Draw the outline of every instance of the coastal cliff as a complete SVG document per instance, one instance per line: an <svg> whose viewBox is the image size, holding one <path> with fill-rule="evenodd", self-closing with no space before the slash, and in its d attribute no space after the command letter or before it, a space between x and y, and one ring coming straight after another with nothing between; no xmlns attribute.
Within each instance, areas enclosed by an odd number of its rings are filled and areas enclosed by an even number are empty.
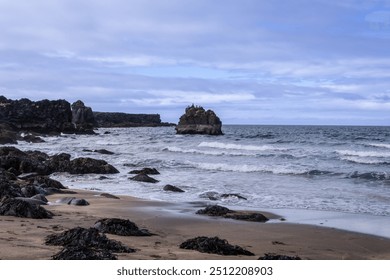
<svg viewBox="0 0 390 280"><path fill-rule="evenodd" d="M160 126L168 126L172 124L170 124L161 122L160 114L133 114L113 112L114 113L108 112L94 112L94 118L98 127L134 127L147 126L151 127Z"/></svg>

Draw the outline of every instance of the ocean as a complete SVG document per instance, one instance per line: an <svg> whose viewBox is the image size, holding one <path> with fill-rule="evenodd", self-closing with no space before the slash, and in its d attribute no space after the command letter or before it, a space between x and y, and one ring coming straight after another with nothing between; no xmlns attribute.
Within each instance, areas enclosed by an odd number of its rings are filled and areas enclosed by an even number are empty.
<svg viewBox="0 0 390 280"><path fill-rule="evenodd" d="M184 203L202 202L207 203L215 203L234 209L267 210L284 216L287 221L322 225L390 237L390 127L328 126L293 126L223 125L224 136L188 135L176 135L174 127L140 128L101 128L97 131L98 135L67 135L44 137L45 143L31 143L21 142L16 146L22 150L39 150L52 155L63 152L71 154L72 158L79 157L91 157L105 160L120 170L119 174L107 175L108 179L101 180L101 175L73 175L57 173L51 176L70 188L89 189L120 195L129 195L141 198ZM144 183L128 180L132 176L129 171L145 167L154 167L162 174L151 176L160 181L156 184ZM166 192L161 189L168 184L179 186L185 193ZM115 154L105 155L86 150L105 149ZM238 194L246 199L235 196L221 197L222 194ZM210 195L218 200L214 201L209 199Z"/></svg>

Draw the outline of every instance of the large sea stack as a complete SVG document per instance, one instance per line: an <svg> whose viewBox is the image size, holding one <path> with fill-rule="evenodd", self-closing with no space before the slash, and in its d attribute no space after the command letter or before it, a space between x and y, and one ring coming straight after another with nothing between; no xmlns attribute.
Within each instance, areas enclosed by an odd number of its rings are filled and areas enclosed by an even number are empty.
<svg viewBox="0 0 390 280"><path fill-rule="evenodd" d="M218 116L211 110L206 110L200 106L195 106L193 105L186 108L185 113L180 118L178 125L176 126L176 130L177 134L198 134L219 135L223 134L221 129L222 123Z"/></svg>

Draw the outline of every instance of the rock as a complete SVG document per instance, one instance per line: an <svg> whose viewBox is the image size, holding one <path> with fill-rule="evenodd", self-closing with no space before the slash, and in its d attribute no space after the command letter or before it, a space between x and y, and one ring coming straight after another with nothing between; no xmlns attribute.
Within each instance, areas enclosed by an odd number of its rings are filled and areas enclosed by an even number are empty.
<svg viewBox="0 0 390 280"><path fill-rule="evenodd" d="M81 247L77 246L78 247L67 247L63 248L60 252L52 256L53 261L54 260L117 260L117 257L108 250L105 250L85 247Z"/></svg>
<svg viewBox="0 0 390 280"><path fill-rule="evenodd" d="M198 134L219 135L223 134L221 129L222 127L222 123L220 120L212 110L206 110L202 107L192 105L186 108L185 113L180 118L178 125L176 126L176 130L177 134Z"/></svg>
<svg viewBox="0 0 390 280"><path fill-rule="evenodd" d="M9 124L0 122L0 145L11 144L17 144L18 134L17 129L13 126ZM1 100L0 102L0 108L1 106Z"/></svg>
<svg viewBox="0 0 390 280"><path fill-rule="evenodd" d="M56 201L56 203L63 204L73 205L78 206L87 206L90 204L84 199L82 199L74 197L65 197Z"/></svg>
<svg viewBox="0 0 390 280"><path fill-rule="evenodd" d="M20 187L15 183L7 179L7 176L3 173L6 173L4 171L0 173L0 200L4 198L9 198L20 197L24 196Z"/></svg>
<svg viewBox="0 0 390 280"><path fill-rule="evenodd" d="M302 259L298 256L293 256L281 255L270 253L266 253L264 256L259 258L258 260L300 260Z"/></svg>
<svg viewBox="0 0 390 280"><path fill-rule="evenodd" d="M94 225L93 227L100 231L100 232L105 233L118 235L125 236L150 236L152 235L148 230L144 229L139 229L137 225L129 220L124 219L112 218L105 218L107 219L102 219L97 221Z"/></svg>
<svg viewBox="0 0 390 280"><path fill-rule="evenodd" d="M101 174L110 174L119 173L119 171L114 167L103 160L99 160L90 158L86 158L82 157L81 158L77 158L71 161L70 162L70 168L69 173L74 174L86 174L90 173Z"/></svg>
<svg viewBox="0 0 390 280"><path fill-rule="evenodd" d="M155 183L159 182L159 181L145 174L139 174L131 178L128 178L131 180L150 183Z"/></svg>
<svg viewBox="0 0 390 280"><path fill-rule="evenodd" d="M151 126L162 126L165 124L161 123L160 115L156 114L138 114L116 113L94 112L94 117L99 127L128 127Z"/></svg>
<svg viewBox="0 0 390 280"><path fill-rule="evenodd" d="M52 218L53 214L45 209L39 205L22 200L14 198L10 198L3 200L0 204L0 215L7 216L11 216L28 218L39 219L45 219Z"/></svg>
<svg viewBox="0 0 390 280"><path fill-rule="evenodd" d="M11 124L21 131L32 131L40 133L49 133L54 132L58 133L63 132L74 132L75 130L71 122L72 113L71 112L71 108L69 102L62 100L51 101L45 100L34 102L27 99L13 100L8 99L1 95L0 100L0 119L4 122Z"/></svg>
<svg viewBox="0 0 390 280"><path fill-rule="evenodd" d="M48 201L47 198L42 194L38 194L33 196L32 195L31 199L39 200L46 203L47 205Z"/></svg>
<svg viewBox="0 0 390 280"><path fill-rule="evenodd" d="M135 252L135 250L124 245L120 242L115 240L111 240L94 228L84 229L86 228L76 227L61 233L48 235L45 239L45 244L48 245L60 246L69 247L84 247L98 249L107 250L111 252L124 253L130 253Z"/></svg>
<svg viewBox="0 0 390 280"><path fill-rule="evenodd" d="M101 193L100 196L113 199L120 199L120 198L114 195L107 193Z"/></svg>
<svg viewBox="0 0 390 280"><path fill-rule="evenodd" d="M116 153L109 151L105 149L91 150L85 149L82 151L87 152L92 152L108 155L112 155Z"/></svg>
<svg viewBox="0 0 390 280"><path fill-rule="evenodd" d="M245 200L246 200L248 199L244 197L239 194L235 193L230 193L226 194L222 194L221 193L220 198L225 199L235 198Z"/></svg>
<svg viewBox="0 0 390 280"><path fill-rule="evenodd" d="M47 202L41 201L43 200L33 198L21 197L17 197L14 199L16 199L28 202L29 203L35 205L47 205Z"/></svg>
<svg viewBox="0 0 390 280"><path fill-rule="evenodd" d="M86 107L82 101L78 100L78 101L74 102L71 107L72 111L72 122L76 127L79 130L90 131L92 135L93 133L93 129L95 125L95 119L91 107Z"/></svg>
<svg viewBox="0 0 390 280"><path fill-rule="evenodd" d="M181 244L180 247L182 249L196 250L203 253L206 253L222 255L243 255L251 256L255 255L251 252L246 250L239 246L230 244L225 240L221 239L217 237L212 237L212 238L201 236L203 237L197 237L186 241Z"/></svg>
<svg viewBox="0 0 390 280"><path fill-rule="evenodd" d="M140 170L133 170L128 173L129 174L141 174L152 175L156 175L161 174L156 170L158 169L152 168L144 168Z"/></svg>
<svg viewBox="0 0 390 280"><path fill-rule="evenodd" d="M208 206L204 209L199 210L195 213L198 214L212 216L220 216L224 217L225 215L229 213L231 213L235 212L225 207L217 205L211 205L213 206Z"/></svg>
<svg viewBox="0 0 390 280"><path fill-rule="evenodd" d="M45 141L41 138L38 136L31 135L27 135L23 137L22 136L21 140L31 143L44 143Z"/></svg>
<svg viewBox="0 0 390 280"><path fill-rule="evenodd" d="M178 187L171 185L167 184L169 185L164 186L163 190L165 191L178 192L184 192L184 190L183 190Z"/></svg>
<svg viewBox="0 0 390 280"><path fill-rule="evenodd" d="M265 222L269 220L269 219L262 214L261 213L253 212L234 211L222 206L216 205L211 205L213 206L208 206L204 209L201 209L196 212L196 214L206 215L211 216L216 216L238 220L248 221L253 222Z"/></svg>

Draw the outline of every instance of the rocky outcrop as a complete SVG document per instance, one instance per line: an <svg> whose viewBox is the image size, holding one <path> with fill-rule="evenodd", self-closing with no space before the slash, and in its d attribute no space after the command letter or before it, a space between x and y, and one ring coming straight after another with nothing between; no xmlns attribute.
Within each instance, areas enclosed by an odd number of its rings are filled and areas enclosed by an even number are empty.
<svg viewBox="0 0 390 280"><path fill-rule="evenodd" d="M176 126L176 130L177 134L197 134L218 135L222 135L222 123L218 116L211 110L206 110L202 107L192 105L186 108L185 113L180 118L178 125Z"/></svg>
<svg viewBox="0 0 390 280"><path fill-rule="evenodd" d="M137 175L128 179L135 181L151 183L155 183L159 182L159 181L145 174L141 173Z"/></svg>
<svg viewBox="0 0 390 280"><path fill-rule="evenodd" d="M38 204L27 201L21 199L13 198L8 198L0 202L0 215L5 216L12 216L28 218L39 219L47 219L52 218L53 214L49 211L45 209Z"/></svg>
<svg viewBox="0 0 390 280"><path fill-rule="evenodd" d="M129 127L150 126L152 127L157 126L161 126L170 125L161 122L160 114L133 114L112 112L94 112L94 117L98 127Z"/></svg>
<svg viewBox="0 0 390 280"><path fill-rule="evenodd" d="M82 101L78 100L79 101L74 102L71 107L72 111L72 122L76 127L77 130L91 130L93 129L95 125L95 121L93 112L91 108L92 107L86 107Z"/></svg>
<svg viewBox="0 0 390 280"><path fill-rule="evenodd" d="M0 123L3 125L9 125L7 129L8 133L33 132L45 134L60 133L93 133L92 126L88 126L91 116L93 117L92 111L89 107L85 107L81 101L75 102L73 105L75 111L73 113L70 103L65 100L50 100L32 101L25 98L18 100L14 100L8 99L4 96L0 96ZM0 140L8 135L2 136L4 133L0 133ZM73 119L75 123L72 122ZM4 128L0 130L5 130Z"/></svg>
<svg viewBox="0 0 390 280"><path fill-rule="evenodd" d="M63 153L57 155L51 156L41 152L35 151L30 151L24 152L14 147L8 147L0 147L0 168L7 170L11 170L15 175L19 175L23 173L36 173L40 175L48 175L55 172L68 172L72 174L86 174L90 173L97 174L107 174L120 173L117 169L103 160L99 160L91 158L78 158L71 160L69 154Z"/></svg>
<svg viewBox="0 0 390 280"><path fill-rule="evenodd" d="M158 170L154 168L142 168L144 169L137 170L133 170L128 173L131 174L141 174L152 175L156 175L160 174Z"/></svg>
<svg viewBox="0 0 390 280"><path fill-rule="evenodd" d="M206 253L222 255L243 255L252 256L255 255L251 252L246 250L239 246L229 244L227 240L221 239L217 237L213 237L211 238L202 236L190 239L182 243L180 246L181 249L196 250L203 253Z"/></svg>
<svg viewBox="0 0 390 280"><path fill-rule="evenodd" d="M169 185L165 185L163 189L164 191L175 192L185 192L185 191L178 187L168 184Z"/></svg>

